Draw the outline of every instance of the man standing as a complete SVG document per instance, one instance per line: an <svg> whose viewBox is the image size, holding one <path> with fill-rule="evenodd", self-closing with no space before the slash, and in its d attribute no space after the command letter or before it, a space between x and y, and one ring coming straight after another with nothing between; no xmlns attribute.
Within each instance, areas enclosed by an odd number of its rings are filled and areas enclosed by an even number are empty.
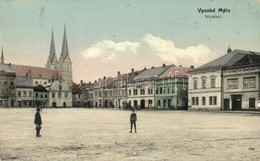
<svg viewBox="0 0 260 161"><path fill-rule="evenodd" d="M35 118L34 123L36 126L36 137L41 137L40 133L42 121L40 113L40 109L38 106L36 110L37 111L35 115Z"/></svg>
<svg viewBox="0 0 260 161"><path fill-rule="evenodd" d="M132 112L130 116L130 120L131 126L130 133L132 133L132 129L134 125L135 131L135 133L137 133L136 129L136 125L137 117L136 113L134 113L134 109L132 109Z"/></svg>

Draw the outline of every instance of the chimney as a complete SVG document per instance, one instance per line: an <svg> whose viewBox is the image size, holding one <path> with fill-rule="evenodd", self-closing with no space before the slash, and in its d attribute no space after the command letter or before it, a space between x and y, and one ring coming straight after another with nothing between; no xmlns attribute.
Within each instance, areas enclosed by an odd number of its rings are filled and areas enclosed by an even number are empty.
<svg viewBox="0 0 260 161"><path fill-rule="evenodd" d="M103 76L103 79L106 79L106 76Z"/></svg>
<svg viewBox="0 0 260 161"><path fill-rule="evenodd" d="M182 65L179 65L179 67L182 67Z"/></svg>
<svg viewBox="0 0 260 161"><path fill-rule="evenodd" d="M163 62L162 67L166 67L165 62L164 64Z"/></svg>
<svg viewBox="0 0 260 161"><path fill-rule="evenodd" d="M117 74L117 76L120 76L120 71L118 71Z"/></svg>
<svg viewBox="0 0 260 161"><path fill-rule="evenodd" d="M98 81L101 81L101 78L99 78Z"/></svg>
<svg viewBox="0 0 260 161"><path fill-rule="evenodd" d="M155 67L153 66L150 68L153 69Z"/></svg>
<svg viewBox="0 0 260 161"><path fill-rule="evenodd" d="M80 84L83 84L83 80L80 80Z"/></svg>
<svg viewBox="0 0 260 161"><path fill-rule="evenodd" d="M97 80L95 80L94 83L97 83Z"/></svg>
<svg viewBox="0 0 260 161"><path fill-rule="evenodd" d="M194 65L191 65L190 68L193 69L194 69Z"/></svg>

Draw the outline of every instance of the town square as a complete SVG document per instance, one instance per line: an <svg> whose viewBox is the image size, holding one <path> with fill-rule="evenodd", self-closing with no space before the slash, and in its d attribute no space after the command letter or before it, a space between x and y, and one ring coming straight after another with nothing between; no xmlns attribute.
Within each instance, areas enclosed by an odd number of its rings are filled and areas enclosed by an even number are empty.
<svg viewBox="0 0 260 161"><path fill-rule="evenodd" d="M234 0L227 1L201 0L195 1L161 0L124 0L98 1L86 0L69 1L58 0L48 1L30 0L22 1L16 0L8 1L0 0L0 152L0 161L18 160L26 161L43 160L82 160L86 161L103 160L119 161L123 160L136 161L187 161L207 160L226 161L260 161L260 116L260 29L260 0L251 0L238 2Z"/></svg>

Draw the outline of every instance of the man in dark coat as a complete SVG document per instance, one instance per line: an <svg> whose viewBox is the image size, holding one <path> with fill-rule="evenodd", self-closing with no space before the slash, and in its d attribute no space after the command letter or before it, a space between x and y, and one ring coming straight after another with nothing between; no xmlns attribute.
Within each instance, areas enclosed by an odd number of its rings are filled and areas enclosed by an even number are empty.
<svg viewBox="0 0 260 161"><path fill-rule="evenodd" d="M132 129L134 125L135 131L135 133L137 133L136 129L136 125L137 117L136 113L134 113L134 109L132 109L132 112L130 116L130 120L131 126L130 133L132 133Z"/></svg>
<svg viewBox="0 0 260 161"><path fill-rule="evenodd" d="M40 133L42 121L40 113L40 108L39 107L35 110L37 111L35 115L35 118L34 123L36 126L36 137L40 137L41 136Z"/></svg>

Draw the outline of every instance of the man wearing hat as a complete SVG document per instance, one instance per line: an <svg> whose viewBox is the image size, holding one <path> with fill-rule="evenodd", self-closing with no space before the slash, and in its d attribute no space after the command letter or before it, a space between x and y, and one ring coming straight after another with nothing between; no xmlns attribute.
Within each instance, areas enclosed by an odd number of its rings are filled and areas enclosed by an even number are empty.
<svg viewBox="0 0 260 161"><path fill-rule="evenodd" d="M42 121L40 113L40 109L38 106L36 110L37 111L35 115L35 118L34 123L36 126L36 137L41 137L40 133Z"/></svg>
<svg viewBox="0 0 260 161"><path fill-rule="evenodd" d="M132 133L132 129L134 125L135 133L137 133L136 128L137 115L136 114L134 111L134 109L132 109L132 112L130 116L130 122L131 126L130 133Z"/></svg>

